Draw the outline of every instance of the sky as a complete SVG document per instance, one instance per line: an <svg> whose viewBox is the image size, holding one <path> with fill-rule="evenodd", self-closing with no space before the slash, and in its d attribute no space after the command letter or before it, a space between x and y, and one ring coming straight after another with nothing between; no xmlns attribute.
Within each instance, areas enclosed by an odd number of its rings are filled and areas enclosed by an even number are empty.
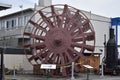
<svg viewBox="0 0 120 80"><path fill-rule="evenodd" d="M90 12L94 13L95 14L103 16L112 18L115 17L120 17L120 0L52 0L52 4L67 4L76 8ZM7 10L0 11L0 16L11 13L21 10L20 5L23 5L23 9L31 7L33 8L35 3L38 3L38 0L0 0L0 4L1 3L11 4L12 6L12 8Z"/></svg>

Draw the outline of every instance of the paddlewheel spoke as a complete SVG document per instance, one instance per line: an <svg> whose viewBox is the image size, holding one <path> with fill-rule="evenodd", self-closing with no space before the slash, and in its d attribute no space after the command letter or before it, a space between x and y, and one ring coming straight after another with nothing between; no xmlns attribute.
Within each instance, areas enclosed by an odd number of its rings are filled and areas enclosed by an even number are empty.
<svg viewBox="0 0 120 80"><path fill-rule="evenodd" d="M38 24L31 20L29 20L30 25L31 24L36 28L43 31L43 32L47 33L47 30Z"/></svg>

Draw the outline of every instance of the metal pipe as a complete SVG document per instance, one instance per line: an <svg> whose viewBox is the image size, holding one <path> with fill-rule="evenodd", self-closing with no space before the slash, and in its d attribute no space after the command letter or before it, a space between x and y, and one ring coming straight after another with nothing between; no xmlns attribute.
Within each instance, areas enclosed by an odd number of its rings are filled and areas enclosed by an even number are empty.
<svg viewBox="0 0 120 80"><path fill-rule="evenodd" d="M71 80L75 80L74 75L74 62L72 62L72 71Z"/></svg>

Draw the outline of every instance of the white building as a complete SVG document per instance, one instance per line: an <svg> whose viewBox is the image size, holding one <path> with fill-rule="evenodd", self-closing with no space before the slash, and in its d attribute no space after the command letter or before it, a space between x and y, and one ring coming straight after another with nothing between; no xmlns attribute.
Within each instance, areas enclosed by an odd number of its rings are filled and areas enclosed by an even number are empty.
<svg viewBox="0 0 120 80"><path fill-rule="evenodd" d="M5 10L11 8L11 5L2 3L0 3L0 11L3 10Z"/></svg>
<svg viewBox="0 0 120 80"><path fill-rule="evenodd" d="M17 12L3 16L0 17L0 44L1 48L3 45L4 49L5 47L6 53L4 56L4 61L5 67L10 68L10 69L13 68L13 67L15 64L19 67L17 68L21 67L25 67L28 61L26 60L26 56L22 54L24 54L24 52L22 48L22 39L24 28L31 16L34 12L34 9L30 8L29 8L18 12ZM16 51L17 49L17 53ZM28 67L27 69L29 69Z"/></svg>
<svg viewBox="0 0 120 80"><path fill-rule="evenodd" d="M27 22L30 18L33 13L34 13L34 9L28 8L30 9L27 9L17 12L3 16L0 17L0 46L11 47L20 48L21 50L22 42L22 37L24 29L25 26ZM98 53L102 53L102 57L104 54L104 44L105 39L104 35L106 35L106 41L108 40L109 36L109 29L111 25L111 19L107 17L102 16L94 14L90 12L84 11L82 9L82 11L90 20L91 21L95 31L96 38L96 42L95 46L96 45L94 53ZM27 60L25 55L21 54L16 54L18 53L14 54L5 54L4 57L4 61L5 67L12 69L14 65L17 65L17 68L20 68L21 67L25 69L26 70L31 70L32 68L32 67ZM39 0L40 2L39 1L39 6L36 7L36 10L44 7L45 6L51 5L51 0ZM26 41L28 40L29 42L29 39L26 39ZM101 52L101 48L103 51L103 52ZM28 29L30 29L29 27Z"/></svg>

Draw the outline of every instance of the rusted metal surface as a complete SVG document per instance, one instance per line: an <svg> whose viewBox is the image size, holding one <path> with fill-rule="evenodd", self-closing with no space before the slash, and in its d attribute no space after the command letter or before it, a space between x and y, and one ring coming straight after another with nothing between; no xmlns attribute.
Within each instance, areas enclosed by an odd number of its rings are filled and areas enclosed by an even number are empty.
<svg viewBox="0 0 120 80"><path fill-rule="evenodd" d="M25 27L24 34L24 48L32 49L33 51L33 55L31 56L27 56L29 62L33 64L55 64L57 65L57 69L55 70L50 70L51 75L56 76L68 76L68 73L69 75L71 71L70 67L63 68L65 67L63 66L67 66L69 65L73 62L77 63L80 58L87 60L87 59L83 54L85 50L88 51L94 51L95 43L95 33L93 28L91 24L89 19L79 10L70 6L66 5L53 5L49 6L37 11L31 18L28 23L26 27L32 26L31 27L31 31L27 31ZM75 67L75 71L78 72L80 69L80 65L76 65ZM31 39L30 43L26 43L25 38L29 38Z"/></svg>

